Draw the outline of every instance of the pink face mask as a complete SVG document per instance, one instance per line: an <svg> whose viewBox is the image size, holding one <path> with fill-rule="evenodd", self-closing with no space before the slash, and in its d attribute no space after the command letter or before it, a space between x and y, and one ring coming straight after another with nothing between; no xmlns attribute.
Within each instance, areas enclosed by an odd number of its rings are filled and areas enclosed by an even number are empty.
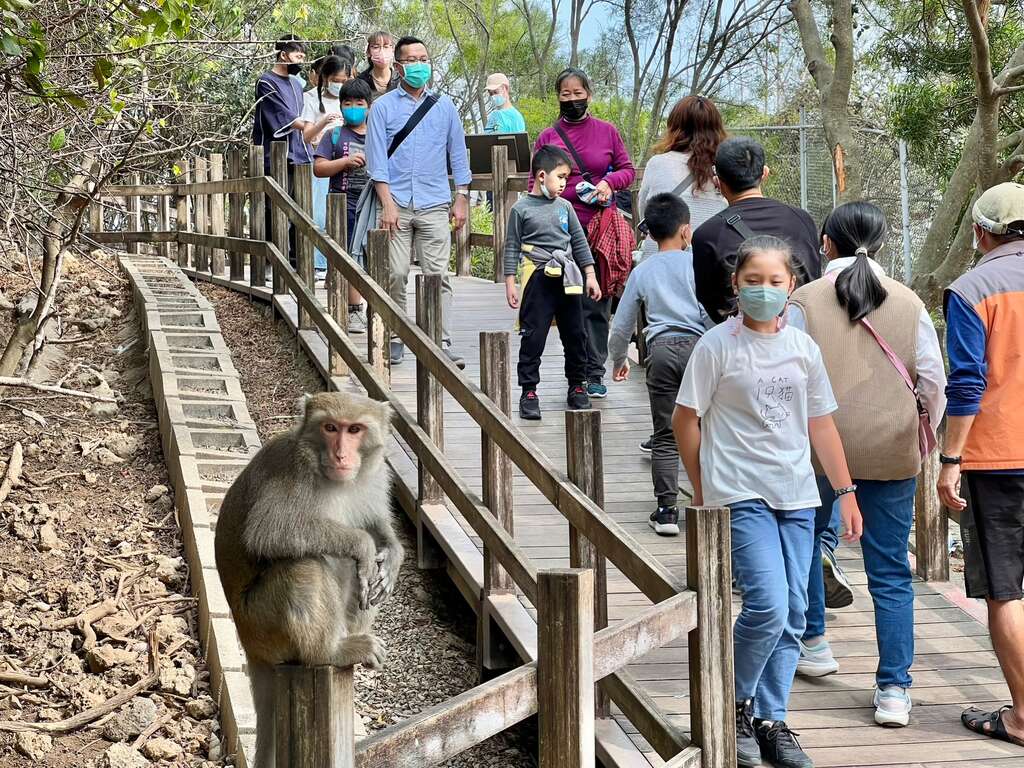
<svg viewBox="0 0 1024 768"><path fill-rule="evenodd" d="M373 64L382 67L391 65L394 59L394 51L392 46L383 46L381 47L373 47L370 51L370 59Z"/></svg>

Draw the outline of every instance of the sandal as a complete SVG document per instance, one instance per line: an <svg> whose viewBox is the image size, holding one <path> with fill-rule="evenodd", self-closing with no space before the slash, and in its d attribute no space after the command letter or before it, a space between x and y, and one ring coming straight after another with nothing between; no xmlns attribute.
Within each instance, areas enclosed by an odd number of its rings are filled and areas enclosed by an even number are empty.
<svg viewBox="0 0 1024 768"><path fill-rule="evenodd" d="M1005 712L1013 707L1011 705L1006 705L995 711L987 712L975 707L968 708L961 714L961 721L966 728L976 733L1019 746L1024 746L1024 740L1008 733L1002 719Z"/></svg>

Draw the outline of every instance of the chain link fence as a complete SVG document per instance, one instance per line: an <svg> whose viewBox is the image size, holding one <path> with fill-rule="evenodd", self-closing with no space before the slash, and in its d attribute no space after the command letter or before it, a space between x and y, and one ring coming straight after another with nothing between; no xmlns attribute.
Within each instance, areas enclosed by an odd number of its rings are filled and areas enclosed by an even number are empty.
<svg viewBox="0 0 1024 768"><path fill-rule="evenodd" d="M891 277L909 283L913 273L913 259L927 231L938 196L936 188L910 163L904 143L880 131L865 129L857 133L864 151L864 199L878 205L885 213L890 227L887 245L877 256ZM832 159L822 127L803 114L800 124L791 126L730 127L729 134L750 136L764 146L770 176L763 189L766 195L807 210L819 226L836 204L837 191Z"/></svg>

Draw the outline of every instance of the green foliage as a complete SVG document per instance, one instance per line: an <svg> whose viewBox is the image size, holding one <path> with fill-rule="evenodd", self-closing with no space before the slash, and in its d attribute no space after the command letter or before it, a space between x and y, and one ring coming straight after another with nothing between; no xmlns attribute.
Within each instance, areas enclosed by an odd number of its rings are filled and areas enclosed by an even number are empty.
<svg viewBox="0 0 1024 768"><path fill-rule="evenodd" d="M493 279L494 254L492 248L476 246L471 248L471 267L470 274L475 277L489 280ZM491 234L493 230L493 213L486 204L470 206L470 231L474 233ZM456 267L454 249L453 249L450 265L450 270L454 273Z"/></svg>

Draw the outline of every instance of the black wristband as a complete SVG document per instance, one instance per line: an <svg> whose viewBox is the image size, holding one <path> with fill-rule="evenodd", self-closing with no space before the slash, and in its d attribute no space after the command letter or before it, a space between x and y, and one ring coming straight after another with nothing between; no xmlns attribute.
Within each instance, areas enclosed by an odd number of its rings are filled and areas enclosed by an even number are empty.
<svg viewBox="0 0 1024 768"><path fill-rule="evenodd" d="M962 456L950 456L940 453L939 458L940 464L947 465L960 465L962 462Z"/></svg>

